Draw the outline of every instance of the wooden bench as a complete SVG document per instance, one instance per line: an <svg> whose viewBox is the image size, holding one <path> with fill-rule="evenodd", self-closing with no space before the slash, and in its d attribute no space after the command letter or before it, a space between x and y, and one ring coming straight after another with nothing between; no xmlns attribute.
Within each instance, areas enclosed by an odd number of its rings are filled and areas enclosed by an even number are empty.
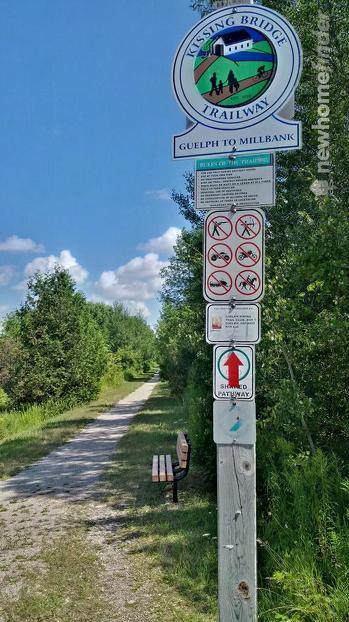
<svg viewBox="0 0 349 622"><path fill-rule="evenodd" d="M189 470L191 450L191 444L186 433L180 432L177 437L177 454L178 460L172 460L171 455L153 455L152 476L152 481L156 483L171 482L173 493L173 502L178 504L178 481L181 480L187 476Z"/></svg>

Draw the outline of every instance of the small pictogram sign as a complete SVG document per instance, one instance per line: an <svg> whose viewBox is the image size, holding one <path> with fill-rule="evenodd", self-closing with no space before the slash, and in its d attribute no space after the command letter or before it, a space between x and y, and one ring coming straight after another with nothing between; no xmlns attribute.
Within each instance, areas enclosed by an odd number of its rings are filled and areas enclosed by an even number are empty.
<svg viewBox="0 0 349 622"><path fill-rule="evenodd" d="M248 242L250 243L243 243L238 246L235 255L236 260L238 264L244 267L251 267L257 265L261 257L261 250L256 244Z"/></svg>
<svg viewBox="0 0 349 622"><path fill-rule="evenodd" d="M235 286L237 291L239 291L242 296L250 296L258 294L259 290L261 286L261 281L259 275L255 271L251 270L245 270L238 273L235 280Z"/></svg>
<svg viewBox="0 0 349 622"><path fill-rule="evenodd" d="M238 401L253 400L255 396L255 353L254 346L241 346L234 348L229 348L222 346L215 346L214 351L214 398L218 400L228 400L233 398Z"/></svg>
<svg viewBox="0 0 349 622"><path fill-rule="evenodd" d="M237 219L235 226L235 230L238 237L245 240L251 240L257 237L261 231L262 225L262 221L260 217L253 213L246 212Z"/></svg>
<svg viewBox="0 0 349 622"><path fill-rule="evenodd" d="M227 216L223 214L218 214L220 215L212 217L208 223L207 230L210 237L214 240L224 241L231 235L233 227L231 220Z"/></svg>
<svg viewBox="0 0 349 622"><path fill-rule="evenodd" d="M223 268L229 265L232 260L232 252L230 247L225 244L215 244L210 248L208 259L212 266L216 268Z"/></svg>
<svg viewBox="0 0 349 622"><path fill-rule="evenodd" d="M219 271L212 272L208 278L207 283L208 290L215 296L227 296L231 292L233 283L231 276L225 271L221 270Z"/></svg>

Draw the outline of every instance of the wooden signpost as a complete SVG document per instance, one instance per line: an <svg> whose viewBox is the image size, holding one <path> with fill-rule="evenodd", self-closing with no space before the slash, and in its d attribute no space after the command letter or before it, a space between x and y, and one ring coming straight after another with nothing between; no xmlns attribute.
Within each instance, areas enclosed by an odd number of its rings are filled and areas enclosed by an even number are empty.
<svg viewBox="0 0 349 622"><path fill-rule="evenodd" d="M213 393L213 425L217 454L218 503L219 622L257 622L256 462L255 345L261 340L260 303L264 295L264 238L265 216L259 206L274 205L275 152L301 148L301 122L293 121L294 95L301 74L302 58L300 42L292 26L276 11L263 7L261 0L214 0L213 13L206 16L186 35L177 51L173 66L173 84L175 96L187 119L187 130L173 138L173 155L174 159L201 158L196 163L195 206L200 210L210 210L206 215L204 229L204 297L208 302L206 318L206 341L214 346ZM231 167L228 160L237 161Z"/></svg>

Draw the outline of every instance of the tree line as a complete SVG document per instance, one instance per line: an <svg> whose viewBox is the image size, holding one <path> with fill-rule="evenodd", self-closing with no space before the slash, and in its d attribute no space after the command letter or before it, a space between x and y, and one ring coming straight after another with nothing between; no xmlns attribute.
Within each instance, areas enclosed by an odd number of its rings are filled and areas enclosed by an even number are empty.
<svg viewBox="0 0 349 622"><path fill-rule="evenodd" d="M28 282L26 300L22 306L6 318L0 338L0 407L20 409L26 406L51 401L60 402L62 407L88 401L97 396L103 384L117 385L124 379L132 379L150 370L155 361L155 340L154 333L141 316L131 316L121 303L112 305L88 302L83 294L77 290L74 280L66 270L57 267L54 271L44 274L38 273Z"/></svg>

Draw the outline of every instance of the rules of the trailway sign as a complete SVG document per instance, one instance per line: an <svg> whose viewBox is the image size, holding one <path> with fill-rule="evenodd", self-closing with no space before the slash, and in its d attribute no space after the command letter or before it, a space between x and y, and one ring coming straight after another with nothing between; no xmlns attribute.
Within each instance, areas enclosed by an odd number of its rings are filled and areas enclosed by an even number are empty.
<svg viewBox="0 0 349 622"><path fill-rule="evenodd" d="M195 170L195 207L199 210L211 210L216 209L229 210L234 202L239 208L250 207L259 207L271 205L275 205L275 167L273 154L250 154L252 155L237 156L233 159L227 158L201 159L196 161Z"/></svg>
<svg viewBox="0 0 349 622"><path fill-rule="evenodd" d="M223 346L215 346L214 351L214 371L213 378L214 382L213 395L216 400L220 400L253 401L255 397L255 351L254 346L242 346L231 348Z"/></svg>
<svg viewBox="0 0 349 622"><path fill-rule="evenodd" d="M207 305L206 314L206 339L207 343L215 345L223 344L228 345L232 343L237 344L258 344L261 339L261 308L259 304L255 303L248 304L238 303L233 306L226 304L216 304L212 303Z"/></svg>
<svg viewBox="0 0 349 622"><path fill-rule="evenodd" d="M205 219L204 242L204 297L207 301L222 302L234 300L248 302L258 302L264 297L264 213L255 207L254 209L238 210L234 212L220 211L208 212Z"/></svg>
<svg viewBox="0 0 349 622"><path fill-rule="evenodd" d="M213 407L213 428L214 442L217 444L230 445L234 444L245 445L253 445L256 441L256 407L255 402L235 402L231 400L229 401L215 401Z"/></svg>

